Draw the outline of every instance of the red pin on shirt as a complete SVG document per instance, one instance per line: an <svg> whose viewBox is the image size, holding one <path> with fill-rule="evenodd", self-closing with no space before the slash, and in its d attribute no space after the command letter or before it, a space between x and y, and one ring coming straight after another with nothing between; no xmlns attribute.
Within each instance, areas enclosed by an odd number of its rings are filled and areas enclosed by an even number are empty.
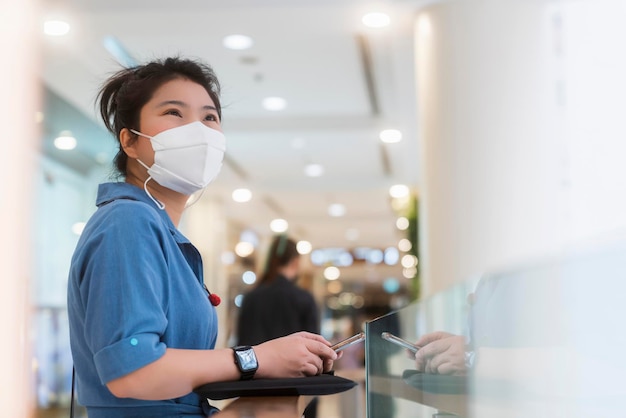
<svg viewBox="0 0 626 418"><path fill-rule="evenodd" d="M208 298L210 302L213 306L217 306L221 303L221 299L218 295L210 293L209 292Z"/></svg>
<svg viewBox="0 0 626 418"><path fill-rule="evenodd" d="M208 295L208 298L210 302L213 306L218 306L221 302L221 298L217 295L210 292L206 286L207 285L203 283L203 286Z"/></svg>

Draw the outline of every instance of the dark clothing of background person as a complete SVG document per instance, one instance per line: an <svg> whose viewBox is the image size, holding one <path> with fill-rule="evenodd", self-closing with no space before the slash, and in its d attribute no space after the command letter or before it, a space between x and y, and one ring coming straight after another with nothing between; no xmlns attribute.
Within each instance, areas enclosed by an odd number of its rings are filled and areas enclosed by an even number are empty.
<svg viewBox="0 0 626 418"><path fill-rule="evenodd" d="M239 345L256 345L265 341L300 331L319 333L320 329L319 314L317 306L313 297L308 291L299 287L282 275L278 275L273 281L258 286L245 295L242 304L239 315L237 328Z"/></svg>
<svg viewBox="0 0 626 418"><path fill-rule="evenodd" d="M285 234L274 236L270 245L266 264L263 272L260 277L258 285L244 296L238 319L237 332L238 345L256 345L277 337L281 337L295 332L304 331L319 333L320 329L320 321L318 309L312 294L295 284L299 271L300 255L297 248L297 243ZM314 398L304 411L303 418L315 418L317 414L317 398Z"/></svg>

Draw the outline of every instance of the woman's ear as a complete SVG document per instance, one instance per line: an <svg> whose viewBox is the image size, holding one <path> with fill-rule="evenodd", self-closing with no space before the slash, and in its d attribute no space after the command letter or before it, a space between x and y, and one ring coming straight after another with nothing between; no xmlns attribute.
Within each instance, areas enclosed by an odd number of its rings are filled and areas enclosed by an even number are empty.
<svg viewBox="0 0 626 418"><path fill-rule="evenodd" d="M130 130L126 128L122 128L120 132L119 136L121 147L127 155L128 157L136 159L138 156L137 151L135 145L137 142L136 138Z"/></svg>

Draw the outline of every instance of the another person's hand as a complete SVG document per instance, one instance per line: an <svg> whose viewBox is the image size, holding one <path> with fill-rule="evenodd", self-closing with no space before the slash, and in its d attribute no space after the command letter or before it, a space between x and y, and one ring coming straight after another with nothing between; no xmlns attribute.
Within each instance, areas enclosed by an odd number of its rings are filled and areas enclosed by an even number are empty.
<svg viewBox="0 0 626 418"><path fill-rule="evenodd" d="M261 378L301 377L317 375L332 370L334 360L341 357L330 348L331 343L320 335L307 332L299 332L287 336L268 341L254 347L259 366L255 376Z"/></svg>
<svg viewBox="0 0 626 418"><path fill-rule="evenodd" d="M421 347L415 355L415 361L416 369L425 373L438 374L451 374L460 375L465 374L467 370L465 360L465 337L439 331L423 335L414 344Z"/></svg>

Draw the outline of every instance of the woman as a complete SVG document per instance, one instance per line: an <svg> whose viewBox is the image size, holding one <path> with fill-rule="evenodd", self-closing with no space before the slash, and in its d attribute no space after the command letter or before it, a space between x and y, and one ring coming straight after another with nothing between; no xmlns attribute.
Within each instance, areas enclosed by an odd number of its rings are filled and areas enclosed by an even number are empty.
<svg viewBox="0 0 626 418"><path fill-rule="evenodd" d="M203 286L202 263L199 251L176 229L190 195L204 189L220 170L225 145L220 123L219 83L211 67L191 60L168 58L118 72L105 83L99 93L99 107L103 121L119 142L119 150L114 162L122 182L100 184L96 203L98 208L84 229L72 259L68 287L68 308L72 354L76 371L79 402L86 406L90 418L111 417L204 417L216 410L202 402L191 390L205 383L252 378L271 378L315 375L330 370L337 356L323 337L310 333L298 333L251 347L214 349L217 333L216 313Z"/></svg>
<svg viewBox="0 0 626 418"><path fill-rule="evenodd" d="M274 237L269 249L265 269L259 280L258 286L246 294L243 300L238 319L237 331L239 344L258 344L265 341L299 331L307 331L319 334L320 326L319 312L313 296L307 291L299 287L295 283L298 277L300 256L297 250L297 244L285 235L279 235Z"/></svg>

